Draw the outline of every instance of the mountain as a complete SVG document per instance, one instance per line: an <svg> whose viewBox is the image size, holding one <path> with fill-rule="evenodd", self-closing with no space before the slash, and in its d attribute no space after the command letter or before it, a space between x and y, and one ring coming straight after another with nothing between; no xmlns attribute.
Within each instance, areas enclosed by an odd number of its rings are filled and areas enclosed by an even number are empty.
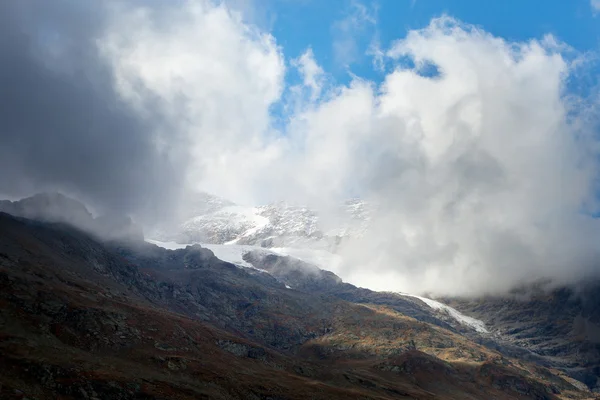
<svg viewBox="0 0 600 400"><path fill-rule="evenodd" d="M537 356L541 364L554 368L559 368L584 383L594 391L600 394L600 280L591 280L575 286L547 288L534 287L522 288L504 296L491 296L469 299L444 299L451 305L465 313L481 320L496 333L498 341L518 346Z"/></svg>
<svg viewBox="0 0 600 400"><path fill-rule="evenodd" d="M279 249L269 249L246 245L225 245L203 244L203 248L210 249L218 258L239 266L249 268L269 275L275 278L289 289L302 290L306 292L320 294L325 293L358 303L367 303L384 304L395 307L398 311L420 320L434 323L445 328L463 332L486 332L484 324L480 321L462 314L448 305L423 297L400 293L378 292L362 288L343 282L338 276L329 271L323 270L313 264L300 259L281 254ZM164 248L174 250L198 245L182 245L172 242L164 242L149 240L149 242Z"/></svg>
<svg viewBox="0 0 600 400"><path fill-rule="evenodd" d="M580 289L569 287L543 291L534 296L524 294L474 299L445 299L441 302L420 298L434 308L436 318L445 322L452 328L478 342L500 351L504 354L558 369L583 382L593 391L600 391L600 377L598 341L595 337L600 329L595 319L590 319L585 315L596 315L590 309L600 310L599 293L588 288L577 297L572 294ZM339 242L366 234L374 206L356 199L346 203L337 210L343 218L333 219L341 228L334 230L330 223L326 229L322 228L322 217L315 211L300 207L293 208L282 203L251 209L243 208L213 197L211 211L193 218L182 225L186 234L181 237L189 243L201 238L194 236L194 232L211 231L216 226L232 227L226 221L243 219L240 215L247 215L245 221L254 221L253 218L263 218L256 223L250 222L226 241L205 240L206 246L215 246L213 250L233 262L247 263L243 256L253 255L268 261L264 265L278 265L282 263L293 267L284 271L293 271L296 262L283 262L281 256L292 256L319 267L335 269L344 262L336 252ZM389 306L395 305L399 294L370 293L366 297L355 291L344 293L340 286L330 286L342 299L354 302L384 303ZM299 285L289 280L289 274L281 280L294 289ZM473 337L472 329L488 332L482 337ZM233 248L211 243L237 243ZM276 266L270 273L280 274L282 269ZM216 215L221 215L222 219L215 225ZM223 210L241 210L230 214ZM321 286L329 280L317 280ZM195 225L189 221L204 221ZM273 264L267 260L279 260ZM214 232L223 231L218 228Z"/></svg>
<svg viewBox="0 0 600 400"><path fill-rule="evenodd" d="M507 355L473 339L484 334L476 330L443 320L435 309L418 298L389 293L377 293L345 284L338 277L294 258L268 253L242 253L249 268L218 259L210 249L197 245L171 250L141 241L105 239L65 223L33 220L0 213L0 393L0 398L127 399L410 399L529 399L594 398L587 388L564 373Z"/></svg>
<svg viewBox="0 0 600 400"><path fill-rule="evenodd" d="M254 268L271 275L288 287L316 294L326 293L351 302L362 304L381 304L421 321L430 323L461 334L502 354L560 370L586 384L591 390L598 391L598 355L597 322L600 302L598 298L600 290L592 284L584 291L566 287L551 292L538 290L538 298L534 301L531 296L522 294L502 297L488 297L477 299L443 298L443 302L408 294L370 291L344 282L334 274L320 269L314 265L295 258L279 254L279 249L265 249L252 246L230 245L207 245L221 258L238 265ZM186 246L156 242L160 245L181 248ZM560 320L562 329L558 329L551 324ZM498 323L498 319L505 319L504 326Z"/></svg>
<svg viewBox="0 0 600 400"><path fill-rule="evenodd" d="M360 236L366 228L370 217L371 207L366 203L358 199L349 200L331 210L328 210L327 217L312 209L282 202L256 207L241 206L224 199L204 193L200 193L190 197L182 208L189 211L183 214L182 221L174 226L157 228L148 236L165 242L192 243L251 245L270 248L275 247L309 248L334 252L341 241L347 238Z"/></svg>

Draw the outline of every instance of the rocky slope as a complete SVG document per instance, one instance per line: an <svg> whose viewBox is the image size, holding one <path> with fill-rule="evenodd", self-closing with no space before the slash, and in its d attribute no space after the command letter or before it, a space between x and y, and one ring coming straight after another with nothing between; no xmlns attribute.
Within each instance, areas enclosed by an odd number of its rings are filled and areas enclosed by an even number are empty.
<svg viewBox="0 0 600 400"><path fill-rule="evenodd" d="M321 286L300 285L301 276L294 279L299 288L289 289L264 261L261 270L270 268L273 274L250 268L243 268L217 259L211 251L200 246L170 251L147 243L104 241L65 224L34 221L0 214L0 398L127 399L237 399L402 399L479 399L483 398L508 399L592 398L591 394L560 372L508 357L477 344L454 329L418 320L384 304L357 304ZM424 310L417 302L404 304L402 310ZM341 286L340 293L358 290Z"/></svg>
<svg viewBox="0 0 600 400"><path fill-rule="evenodd" d="M314 293L326 293L351 302L387 305L404 314L454 330L505 354L559 369L582 381L592 390L600 391L600 321L600 283L583 289L565 288L535 293L516 293L509 296L474 299L445 299L453 308L443 303L431 303L430 299L411 298L394 293L377 293L342 283L336 276L323 271L307 275L299 274L299 270L314 270L316 266L327 269L339 267L344 262L336 252L339 242L366 234L374 207L359 200L350 201L340 207L333 221L326 221L315 211L301 207L292 207L282 203L258 208L244 208L213 196L203 195L202 200L211 207L193 208L195 215L184 222L169 238L185 243L195 242L246 245L242 250L244 260L242 264L259 265L289 287ZM407 309L404 305L412 301L431 308L417 312L415 308ZM252 246L271 249L271 252L253 250ZM224 257L229 255L225 249L217 248ZM473 326L483 334L473 334ZM296 260L285 255L301 258L304 262Z"/></svg>
<svg viewBox="0 0 600 400"><path fill-rule="evenodd" d="M596 392L600 392L600 281L590 281L574 287L546 288L532 288L522 289L508 295L473 299L444 299L461 311L484 321L489 328L496 332L499 341L515 345L537 355L540 363L562 369L583 382Z"/></svg>
<svg viewBox="0 0 600 400"><path fill-rule="evenodd" d="M488 333L483 322L462 314L449 306L431 299L402 293L384 292L376 292L368 289L360 288L342 281L341 278L329 271L320 269L315 265L293 257L280 254L280 249L268 249L247 245L225 245L203 244L202 247L210 249L219 258L239 266L250 268L269 275L283 284L289 289L301 290L308 293L333 295L342 299L358 303L365 303L384 304L392 307L405 314L420 320L433 323L439 326L465 333ZM149 242L167 249L175 250L197 245L183 245L172 242L164 242L149 240Z"/></svg>

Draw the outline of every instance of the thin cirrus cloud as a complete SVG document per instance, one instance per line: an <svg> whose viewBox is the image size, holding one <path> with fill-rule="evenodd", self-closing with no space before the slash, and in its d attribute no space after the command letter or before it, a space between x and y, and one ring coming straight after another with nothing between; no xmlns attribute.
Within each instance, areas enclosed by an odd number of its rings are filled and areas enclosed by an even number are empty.
<svg viewBox="0 0 600 400"><path fill-rule="evenodd" d="M120 169L127 168L135 175L103 180L102 191L86 182L85 168L70 177L60 159L46 160L62 173L36 172L41 166L5 163L32 187L47 181L71 187L101 202L127 195L134 206L146 205L136 196L159 197L166 191L206 190L240 202L253 203L285 199L325 208L355 193L377 205L368 236L341 249L346 261L336 272L348 281L375 289L448 294L471 294L504 290L520 283L548 277L562 282L598 274L596 246L600 225L584 211L596 209L597 142L592 133L597 120L593 95L583 99L565 91L568 80L575 79L582 57L550 36L513 43L446 16L433 19L424 29L413 30L386 49L377 48L378 60L392 66L380 85L355 76L348 85L334 84L309 50L289 59L270 33L250 24L225 4L206 1L187 1L158 6L116 2L101 6L105 16L94 30L86 33L90 64L103 67L100 93L71 72L71 86L85 90L102 105L117 103L126 123L107 113L112 132L88 134L95 147L105 139L122 150L107 149ZM60 137L67 146L89 145L74 133L83 129L74 123L73 134ZM296 90L288 90L285 77L294 68L303 77ZM18 155L35 136L16 138L10 152ZM39 67L49 56L38 51L21 63ZM149 180L141 174L150 165L157 179ZM113 174L95 165L93 177ZM430 77L422 69L433 64L439 73ZM119 158L128 152L141 156L139 160ZM284 103L283 115L274 115L273 108ZM53 110L56 114L67 113L67 106ZM406 67L405 58L410 58L415 66Z"/></svg>
<svg viewBox="0 0 600 400"><path fill-rule="evenodd" d="M339 65L347 68L356 61L362 58L361 49L361 42L365 37L376 35L377 17L377 10L374 5L368 6L360 2L353 0L344 13L344 17L334 22L331 27L333 39L332 48L334 58Z"/></svg>

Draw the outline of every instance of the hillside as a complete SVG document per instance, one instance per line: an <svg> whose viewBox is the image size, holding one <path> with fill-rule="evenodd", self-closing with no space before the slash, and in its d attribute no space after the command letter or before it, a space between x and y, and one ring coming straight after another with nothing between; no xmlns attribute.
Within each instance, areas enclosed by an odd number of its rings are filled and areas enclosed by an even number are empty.
<svg viewBox="0 0 600 400"><path fill-rule="evenodd" d="M382 304L357 304L334 295L309 289L289 289L272 275L250 268L244 268L217 259L210 250L197 246L171 251L150 244L105 242L64 224L37 222L0 214L0 347L2 398L101 398L146 399L152 398L269 399L339 398L390 399L394 398L517 399L592 398L589 392L562 373L510 358L477 344L455 331L415 319Z"/></svg>
<svg viewBox="0 0 600 400"><path fill-rule="evenodd" d="M600 392L600 281L590 280L574 287L526 288L501 296L492 296L470 299L444 299L461 311L481 320L496 333L498 341L519 347L537 356L542 364L563 370L584 383L596 392Z"/></svg>

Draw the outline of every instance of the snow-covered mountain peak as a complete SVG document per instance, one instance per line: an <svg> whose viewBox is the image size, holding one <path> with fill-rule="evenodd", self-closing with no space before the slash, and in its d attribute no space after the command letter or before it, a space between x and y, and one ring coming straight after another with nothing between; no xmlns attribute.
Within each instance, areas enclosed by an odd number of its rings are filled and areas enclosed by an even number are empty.
<svg viewBox="0 0 600 400"><path fill-rule="evenodd" d="M339 242L344 238L361 236L368 224L370 210L368 204L357 198L351 199L326 212L322 212L303 206L281 202L255 207L242 206L209 194L202 193L194 196L190 201L189 211L185 215L184 220L173 228L165 228L154 232L153 237L157 239L183 243L235 244L265 247L306 248L334 251Z"/></svg>

